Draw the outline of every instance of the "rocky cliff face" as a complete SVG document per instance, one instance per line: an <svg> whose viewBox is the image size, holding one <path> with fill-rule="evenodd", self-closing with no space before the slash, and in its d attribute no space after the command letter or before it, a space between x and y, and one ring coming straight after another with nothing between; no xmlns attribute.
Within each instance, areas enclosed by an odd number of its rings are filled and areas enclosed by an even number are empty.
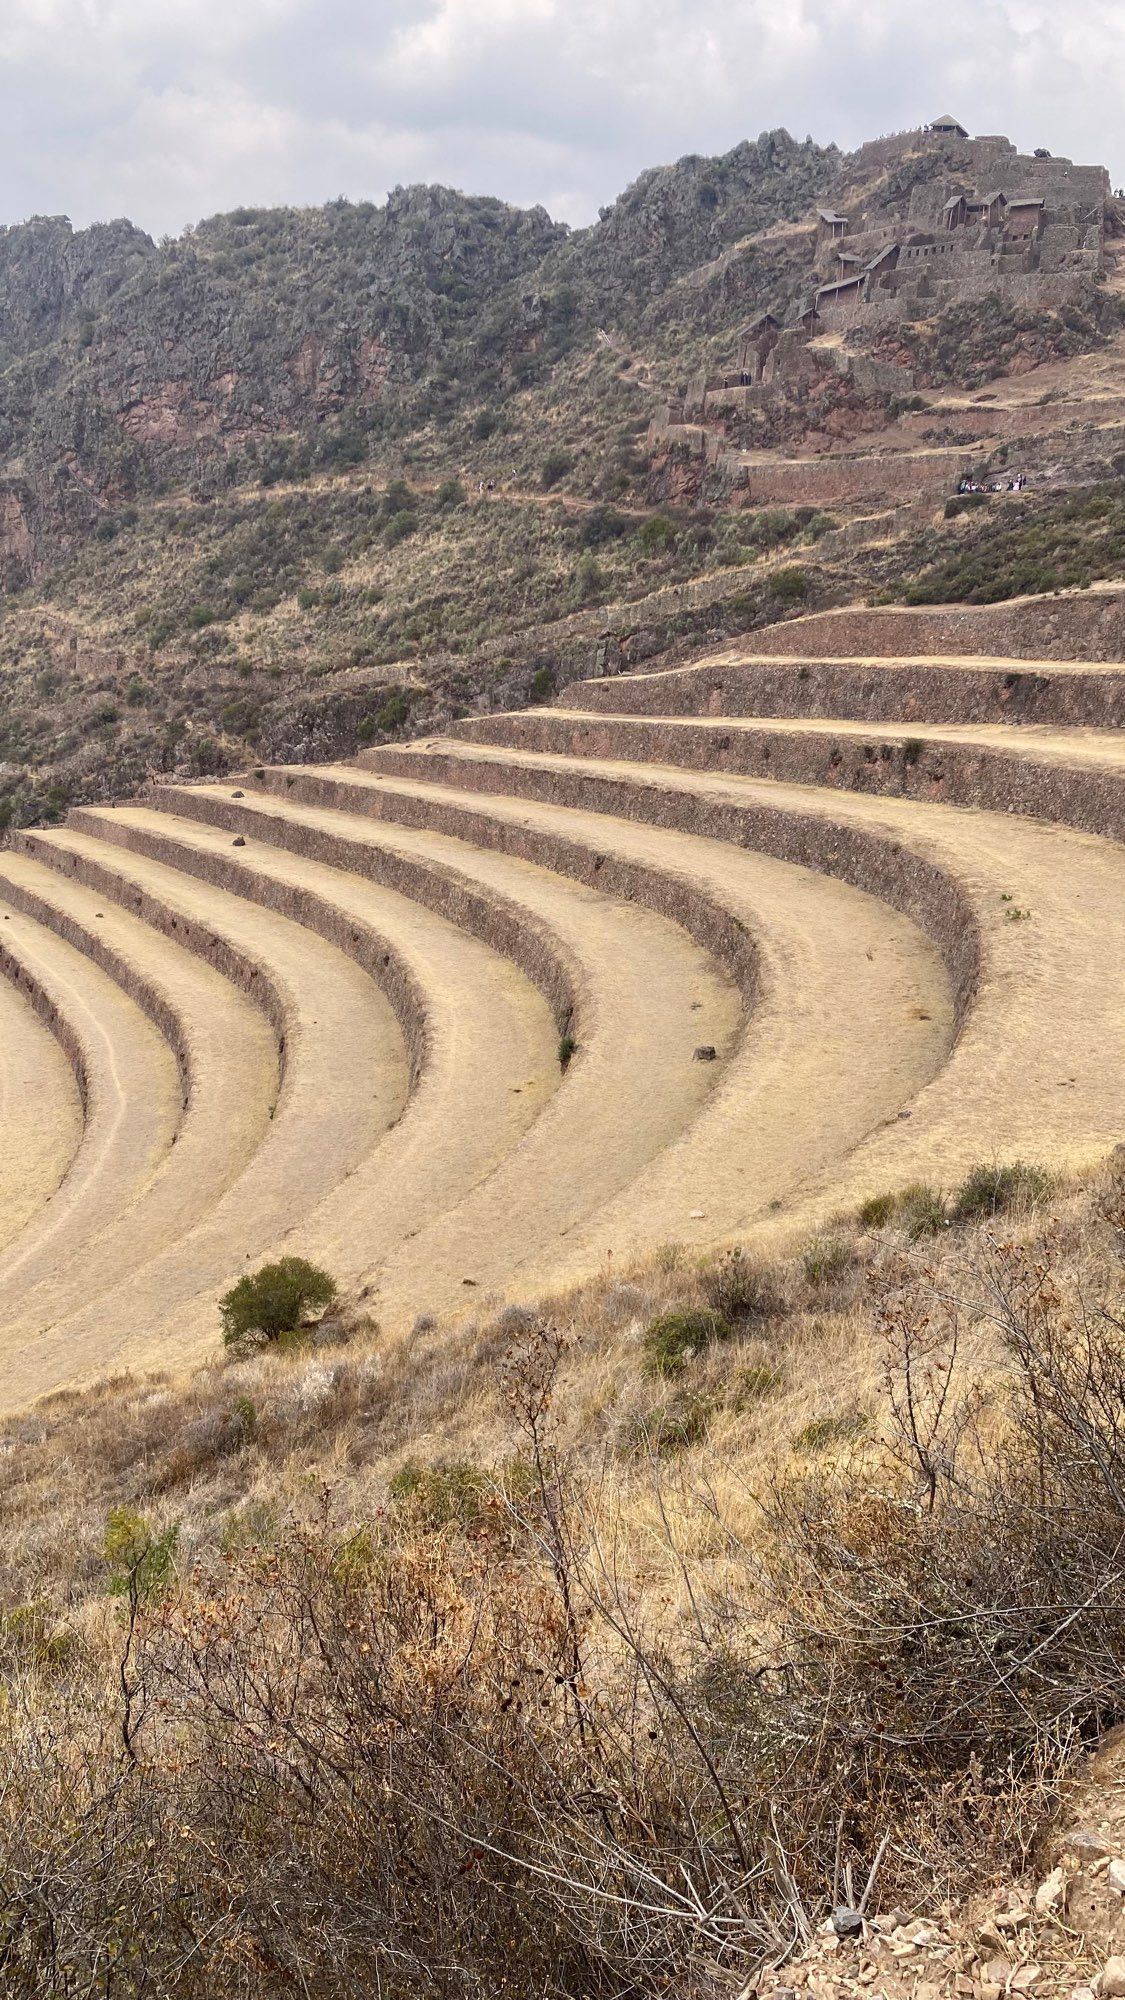
<svg viewBox="0 0 1125 2000"><path fill-rule="evenodd" d="M524 211L435 188L397 189L383 207L335 203L317 211L241 210L213 220L160 247L126 222L74 233L64 218L38 219L0 234L0 410L0 463L28 481L50 513L49 487L75 477L100 499L118 500L253 437L298 431L393 395L400 402L451 353L466 353L498 300L514 295L567 233L541 210Z"/></svg>
<svg viewBox="0 0 1125 2000"><path fill-rule="evenodd" d="M8 588L86 532L99 511L271 437L306 437L344 460L360 456L371 430L406 430L482 398L533 383L607 324L634 327L674 313L667 294L690 272L709 267L749 232L804 211L838 171L839 154L778 132L715 159L692 158L646 173L587 230L573 234L546 214L435 187L397 188L383 205L339 201L313 211L242 209L210 220L159 246L126 221L74 232L65 218L39 218L0 232L0 471L23 482L0 523L0 579ZM705 297L705 311L737 311L761 275L752 269Z"/></svg>
<svg viewBox="0 0 1125 2000"><path fill-rule="evenodd" d="M0 590L34 579L109 517L170 487L215 493L241 481L270 481L399 457L408 438L455 470L493 430L514 441L504 472L519 456L519 441L565 434L559 457L566 462L603 425L618 421L619 476L632 477L627 431L596 368L600 343L627 372L640 348L646 388L675 396L713 357L721 372L731 366L736 328L764 307L784 317L810 280L813 207L860 199L874 224L950 164L941 147L847 156L775 130L715 158L690 157L646 172L586 230L571 232L545 214L437 187L396 188L383 205L338 201L316 210L238 208L158 245L125 220L74 232L66 218L37 218L0 233ZM598 498L621 492L610 474Z"/></svg>

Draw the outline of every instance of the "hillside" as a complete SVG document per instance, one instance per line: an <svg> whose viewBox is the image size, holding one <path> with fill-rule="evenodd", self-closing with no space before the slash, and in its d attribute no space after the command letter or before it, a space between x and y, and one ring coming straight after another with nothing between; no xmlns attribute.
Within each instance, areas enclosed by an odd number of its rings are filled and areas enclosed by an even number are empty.
<svg viewBox="0 0 1125 2000"><path fill-rule="evenodd" d="M173 243L42 219L0 237L3 754L0 814L0 1994L19 2000L658 2000L1121 2000L1125 1992L1125 1630L1120 1553L1125 1522L1125 328L1120 215L1105 172L940 124L844 154L780 135L646 174L586 232L443 189L398 189L384 205L218 217Z"/></svg>
<svg viewBox="0 0 1125 2000"><path fill-rule="evenodd" d="M893 528L906 547L886 550L887 524L863 525L908 485L913 500L952 493L958 466L1035 465L1034 515L1074 485L1114 479L1124 443L1103 384L1088 415L1080 357L1120 351L1111 208L1105 208L1101 288L1082 267L1064 305L992 304L826 334L764 403L719 405L693 429L697 384L730 378L746 320L766 309L784 322L825 274L817 207L861 201L865 243L972 164L971 148L917 134L849 157L775 132L715 160L691 159L645 174L587 230L570 233L543 214L433 188L397 189L384 205L335 203L320 211L236 211L157 246L126 222L75 233L62 218L15 225L0 234L0 656L6 694L0 815L16 825L54 817L70 802L121 797L147 775L221 773L252 755L333 755L416 724L442 724L480 703L502 707L593 665L603 635L624 630L639 657L749 630L790 605L833 603L922 572L971 531L915 504ZM998 375L1022 382L1029 365L1048 372L1024 433L955 391ZM810 471L804 457L850 451L896 463ZM1118 574L1116 546L1097 544L1091 574ZM1076 580L1083 564L1042 569L1042 588ZM933 480L919 487L909 446L924 447Z"/></svg>

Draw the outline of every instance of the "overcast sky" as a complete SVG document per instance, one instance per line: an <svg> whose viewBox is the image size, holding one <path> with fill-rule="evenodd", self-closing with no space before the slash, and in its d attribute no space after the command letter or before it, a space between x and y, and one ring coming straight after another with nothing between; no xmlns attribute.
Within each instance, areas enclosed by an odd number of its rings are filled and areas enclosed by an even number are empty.
<svg viewBox="0 0 1125 2000"><path fill-rule="evenodd" d="M77 225L125 214L158 235L237 204L318 203L338 194L380 200L394 183L429 179L546 208L571 223L587 222L644 167L690 152L716 153L773 125L844 146L951 111L974 133L1005 132L1025 151L1036 145L1108 165L1116 186L1125 174L1125 0L764 0L0 0L0 222L66 212Z"/></svg>

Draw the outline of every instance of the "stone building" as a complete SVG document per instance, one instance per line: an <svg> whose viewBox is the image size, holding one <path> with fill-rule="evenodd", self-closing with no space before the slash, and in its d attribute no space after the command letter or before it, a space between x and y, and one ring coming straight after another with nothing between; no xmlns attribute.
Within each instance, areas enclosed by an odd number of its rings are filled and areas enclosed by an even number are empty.
<svg viewBox="0 0 1125 2000"><path fill-rule="evenodd" d="M850 229L849 217L819 207L817 211L817 245L827 242L835 242L843 238Z"/></svg>
<svg viewBox="0 0 1125 2000"><path fill-rule="evenodd" d="M782 323L769 310L758 315L743 328L739 340L739 374L741 384L753 379L760 380L767 360L782 330Z"/></svg>
<svg viewBox="0 0 1125 2000"><path fill-rule="evenodd" d="M897 220L883 212L869 223L862 215L849 222L830 210L817 211L816 255L821 280L814 298L827 326L851 321L861 311L904 318L935 314L954 301L999 292L1030 305L1062 305L1084 283L1105 273L1104 238L1115 217L1106 170L1039 153L1023 155L1003 136L969 141L958 120L943 116L923 133L959 142L947 155L945 173L915 183Z"/></svg>

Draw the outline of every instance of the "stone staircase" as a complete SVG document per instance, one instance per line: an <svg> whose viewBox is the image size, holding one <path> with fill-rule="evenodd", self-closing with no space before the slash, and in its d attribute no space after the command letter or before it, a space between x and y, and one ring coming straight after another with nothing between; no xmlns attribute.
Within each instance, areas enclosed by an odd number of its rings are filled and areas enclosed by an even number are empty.
<svg viewBox="0 0 1125 2000"><path fill-rule="evenodd" d="M0 872L0 1338L7 1405L115 1367L185 1363L215 1347L218 1298L242 1271L289 1251L323 1262L395 1334L425 1313L494 1308L608 1270L673 1240L694 1247L819 1222L875 1193L921 1179L949 1187L977 1162L1022 1157L1066 1169L1092 1162L1125 1136L1125 665L1125 593L1105 592L970 612L847 612L794 621L690 668L580 682L547 708L471 718L446 738L369 751L349 764L268 768L228 783L159 786L133 806L74 810L65 826L15 835Z"/></svg>

